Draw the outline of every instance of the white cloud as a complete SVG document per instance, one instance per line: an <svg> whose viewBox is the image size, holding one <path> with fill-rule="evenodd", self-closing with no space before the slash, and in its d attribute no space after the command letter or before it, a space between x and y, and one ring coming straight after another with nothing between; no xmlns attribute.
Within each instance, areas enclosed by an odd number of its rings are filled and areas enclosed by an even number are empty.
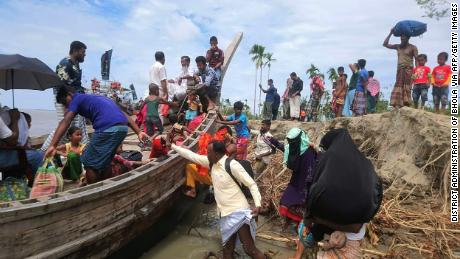
<svg viewBox="0 0 460 259"><path fill-rule="evenodd" d="M2 30L0 53L19 53L40 58L52 68L67 54L69 42L79 39L88 45L86 62L82 64L87 85L92 77L100 77L100 55L109 48L114 48L111 78L119 80L124 84L134 83L139 92L143 92L148 83L148 70L153 61L154 52L161 49L166 53L168 75L172 77L179 72L179 58L183 55L195 56L204 54L209 45L209 36L218 35L220 48L225 48L238 30L244 32L244 38L227 72L222 95L234 101L238 99L252 100L254 83L254 67L248 54L250 47L255 43L265 45L268 51L273 52L277 61L272 64L271 75L281 93L284 89L284 82L290 72L295 71L306 80L304 72L310 63L314 63L324 72L330 67L344 66L361 58L368 59L368 68L374 70L385 87L394 84L396 53L381 46L383 40L392 26L398 21L404 19L417 19L428 23L428 32L421 38L415 38L411 40L418 47L420 52L429 55L429 65L434 67L436 54L449 48L449 27L447 19L439 21L422 18L423 13L412 0L364 1L299 1L289 0L255 1L232 0L218 1L167 1L147 0L115 2L82 0L75 2L12 1L0 3L0 26ZM22 92L16 95L19 106L30 108L53 108L50 93ZM2 103L10 103L11 96L2 92L0 99ZM29 102L30 97L41 101Z"/></svg>

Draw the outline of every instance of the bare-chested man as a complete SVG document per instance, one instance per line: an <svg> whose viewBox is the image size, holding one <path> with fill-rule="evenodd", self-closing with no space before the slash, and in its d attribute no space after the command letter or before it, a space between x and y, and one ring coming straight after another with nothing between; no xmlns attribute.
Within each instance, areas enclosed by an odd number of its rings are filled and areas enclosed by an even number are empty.
<svg viewBox="0 0 460 259"><path fill-rule="evenodd" d="M411 91L413 67L414 61L418 55L418 50L416 46L409 43L410 36L402 35L400 38L402 43L398 44L389 44L390 37L394 32L394 27L384 41L383 46L387 48L397 50L398 58L398 64L397 69L396 82L392 91L391 96L390 105L396 108L400 108L404 106L410 106L411 98Z"/></svg>

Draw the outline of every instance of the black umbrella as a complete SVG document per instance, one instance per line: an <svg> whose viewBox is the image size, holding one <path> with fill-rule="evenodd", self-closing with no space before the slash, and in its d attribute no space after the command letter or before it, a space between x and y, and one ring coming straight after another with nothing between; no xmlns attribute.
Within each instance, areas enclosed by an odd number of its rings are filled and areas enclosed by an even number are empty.
<svg viewBox="0 0 460 259"><path fill-rule="evenodd" d="M19 55L4 55L0 54L0 88L6 90L12 90L13 102L13 108L14 106L14 89L45 90L62 84L55 72L48 67L45 63L36 58L30 58Z"/></svg>

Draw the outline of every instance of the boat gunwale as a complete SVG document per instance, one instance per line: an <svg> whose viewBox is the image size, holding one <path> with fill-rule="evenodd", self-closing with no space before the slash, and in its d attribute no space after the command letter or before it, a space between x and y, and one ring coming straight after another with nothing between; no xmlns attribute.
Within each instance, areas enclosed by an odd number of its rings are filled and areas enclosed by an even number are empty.
<svg viewBox="0 0 460 259"><path fill-rule="evenodd" d="M0 206L7 204L12 204L14 205L0 208L0 225L12 221L17 221L21 219L66 209L73 206L77 206L82 203L93 200L120 190L124 189L136 184L136 180L140 180L141 177L152 174L150 177L154 177L155 173L161 173L175 164L170 162L177 161L181 158L175 151L171 150L167 153L170 157L160 162L153 161L147 164L118 176L101 181L96 183L70 190L35 198L3 203L0 203ZM185 147L192 148L198 143L199 139L196 135L208 131L214 123L215 117L211 118L208 115L197 128L198 130L193 133L186 141L192 141ZM74 193L71 192L77 189L89 188L80 192ZM25 214L23 214L26 210L36 210L36 211ZM118 177L123 179L113 181ZM89 187L97 185L101 186L90 188ZM132 174L126 178L125 174ZM58 197L50 198L55 195L59 195Z"/></svg>

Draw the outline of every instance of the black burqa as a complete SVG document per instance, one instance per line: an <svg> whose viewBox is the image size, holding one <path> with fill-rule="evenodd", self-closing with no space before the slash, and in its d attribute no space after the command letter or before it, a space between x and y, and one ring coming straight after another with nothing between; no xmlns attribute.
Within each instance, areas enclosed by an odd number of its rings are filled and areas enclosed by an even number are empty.
<svg viewBox="0 0 460 259"><path fill-rule="evenodd" d="M325 151L320 158L315 176L309 192L305 217L308 218L315 217L331 221L338 224L349 224L369 222L379 209L382 199L382 187L381 182L374 169L372 164L357 148L346 129L333 129L327 133L322 139L320 145Z"/></svg>

